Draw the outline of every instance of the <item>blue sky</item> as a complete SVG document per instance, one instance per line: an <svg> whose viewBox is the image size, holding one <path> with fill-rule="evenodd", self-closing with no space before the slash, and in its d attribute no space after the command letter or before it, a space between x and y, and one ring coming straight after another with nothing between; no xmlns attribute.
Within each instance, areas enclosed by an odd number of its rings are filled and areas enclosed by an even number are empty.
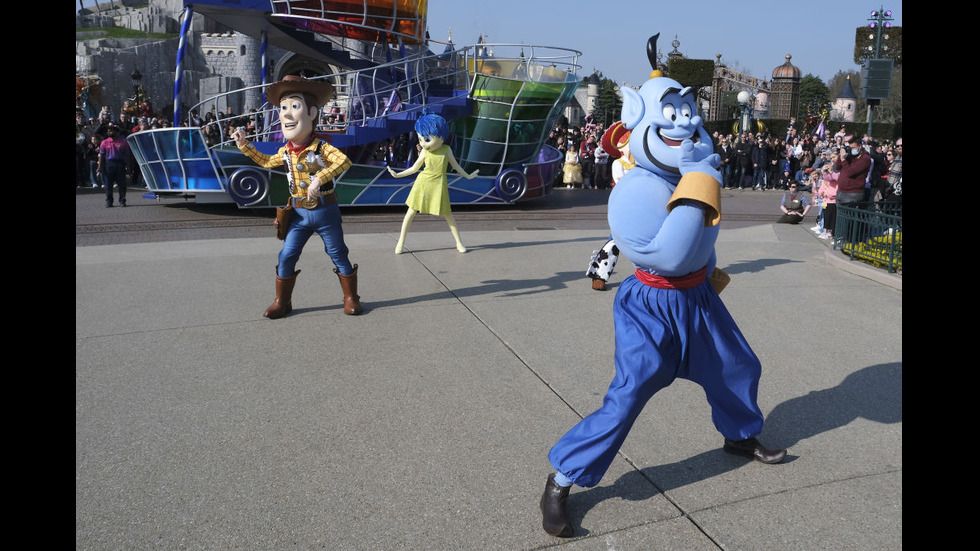
<svg viewBox="0 0 980 551"><path fill-rule="evenodd" d="M840 70L861 70L853 61L854 34L857 27L867 25L872 9L892 9L893 27L902 25L902 3L866 0L766 1L694 0L671 2L660 0L495 0L491 2L460 0L428 0L430 38L445 41L451 27L453 40L457 45L473 43L480 34L488 35L488 42L519 43L568 48L581 51L582 72L586 77L595 69L618 83L640 84L647 79L651 68L646 56L646 39L659 32L658 49L665 54L671 50L675 34L680 42L679 51L690 58L714 60L720 52L724 63L760 78L770 78L774 68L784 63L786 54L792 54L791 62L805 74L810 73L826 82Z"/></svg>
<svg viewBox="0 0 980 551"><path fill-rule="evenodd" d="M428 0L428 25L431 38L445 41L452 29L453 41L458 45L474 44L481 33L491 42L560 47L581 51L581 76L588 76L594 69L618 83L640 84L648 77L650 69L645 50L647 38L659 32L658 49L665 54L671 50L675 35L680 42L679 51L690 58L714 60L717 53L730 66L760 78L770 78L773 69L783 63L787 53L806 76L809 72L826 82L840 70L860 70L853 60L854 28L867 25L871 10L882 8L892 10L893 26L902 26L902 3L865 0L766 1L694 0L667 2L659 0L444 0ZM433 45L433 51L440 51L440 45Z"/></svg>

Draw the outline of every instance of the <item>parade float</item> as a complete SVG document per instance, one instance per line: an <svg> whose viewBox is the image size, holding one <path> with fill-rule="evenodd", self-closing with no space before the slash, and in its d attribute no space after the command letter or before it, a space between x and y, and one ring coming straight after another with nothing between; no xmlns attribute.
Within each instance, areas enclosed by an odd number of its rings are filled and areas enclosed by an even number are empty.
<svg viewBox="0 0 980 551"><path fill-rule="evenodd" d="M265 86L292 72L310 79L328 79L337 94L323 109L319 131L355 163L333 182L341 206L403 205L412 184L391 177L386 167L393 161L379 157L378 151L399 140L414 144L413 123L424 113L436 113L448 120L454 134L448 142L462 167L468 171L479 169L479 177L468 180L456 175L448 180L452 204L508 204L549 194L563 156L544 142L582 79L577 76L579 51L546 46L478 43L468 46L430 40L426 31L427 1L327 0L209 0L185 2L175 82L174 121L184 120L187 112L213 112L221 97L209 97L190 107L181 105L181 65L194 12L259 41L263 54L257 70L262 78L259 86L223 92L227 95L261 91L262 106L249 114L249 138L261 151L274 152L283 144L276 107L265 102ZM158 197L191 197L200 202L233 202L245 209L281 206L288 195L282 170L257 167L234 146L225 120L218 119L195 126L180 126L136 132L128 138L149 190ZM271 64L264 52L269 45L296 53L292 63ZM404 167L414 162L414 151L408 151L408 158L397 161ZM311 74L311 67L331 67L322 74Z"/></svg>

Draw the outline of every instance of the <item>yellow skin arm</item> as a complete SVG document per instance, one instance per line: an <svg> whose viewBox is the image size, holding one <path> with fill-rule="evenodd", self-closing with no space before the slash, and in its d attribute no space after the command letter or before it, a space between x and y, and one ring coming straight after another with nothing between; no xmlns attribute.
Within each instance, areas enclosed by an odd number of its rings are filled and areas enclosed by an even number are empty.
<svg viewBox="0 0 980 551"><path fill-rule="evenodd" d="M388 166L389 173L395 178L402 178L416 173L423 167L425 158L427 152L435 150L442 146L444 142L441 138L434 136L420 136L419 139L423 149L422 153L411 167L401 172L397 172ZM469 173L465 172L453 155L451 148L447 153L448 161L455 171L467 179L472 179L478 175L479 169Z"/></svg>

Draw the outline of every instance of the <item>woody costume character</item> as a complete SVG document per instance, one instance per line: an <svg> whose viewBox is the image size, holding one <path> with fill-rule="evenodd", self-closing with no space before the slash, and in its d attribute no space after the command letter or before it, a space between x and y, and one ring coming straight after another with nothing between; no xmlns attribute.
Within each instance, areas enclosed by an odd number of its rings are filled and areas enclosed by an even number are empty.
<svg viewBox="0 0 980 551"><path fill-rule="evenodd" d="M289 141L274 154L270 155L260 152L246 139L244 130L238 129L232 134L239 149L258 165L269 168L285 165L290 194L289 203L291 209L288 228L276 267L276 298L263 315L272 319L281 318L292 310L291 297L299 271L295 267L305 244L315 232L324 241L325 251L335 265L334 271L338 276L343 293L344 314L359 315L362 311L357 292L357 265L350 262L348 248L344 241L341 215L332 180L348 169L352 163L346 155L314 133L320 107L333 96L333 85L324 81L312 81L298 76L288 75L268 87L267 97L271 104L278 103L282 133Z"/></svg>

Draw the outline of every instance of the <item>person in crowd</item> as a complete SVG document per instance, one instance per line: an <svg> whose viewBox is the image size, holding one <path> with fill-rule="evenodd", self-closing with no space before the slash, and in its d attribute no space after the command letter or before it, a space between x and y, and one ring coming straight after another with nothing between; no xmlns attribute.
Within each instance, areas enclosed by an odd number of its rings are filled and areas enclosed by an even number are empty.
<svg viewBox="0 0 980 551"><path fill-rule="evenodd" d="M395 249L395 254L402 254L406 236L413 219L418 212L441 216L446 219L459 252L465 253L467 249L462 244L451 209L449 196L447 171L450 166L467 180L478 176L479 170L468 173L457 162L450 146L444 142L450 138L450 129L447 121L439 114L424 114L416 121L415 129L421 148L418 158L412 166L405 171L397 172L389 166L388 171L395 179L409 176L421 170L422 172L416 179L406 201L408 208Z"/></svg>
<svg viewBox="0 0 980 551"><path fill-rule="evenodd" d="M815 169L811 169L810 178L810 192L812 204L816 207L817 211L815 225L810 230L819 235L823 233L824 229L824 214L823 201L820 196L819 191L823 181L822 176L822 170Z"/></svg>
<svg viewBox="0 0 980 551"><path fill-rule="evenodd" d="M572 188L583 185L582 167L579 160L578 147L573 146L569 146L566 152L563 168L563 181L567 188Z"/></svg>
<svg viewBox="0 0 980 551"><path fill-rule="evenodd" d="M128 113L124 111L120 111L116 124L119 132L122 137L125 138L131 133L134 125Z"/></svg>
<svg viewBox="0 0 980 551"><path fill-rule="evenodd" d="M97 174L102 180L105 191L105 204L107 208L113 207L114 203L113 188L118 189L118 199L120 206L127 207L126 193L127 189L127 179L126 170L128 159L131 155L130 149L118 126L114 123L110 123L108 127L108 137L99 144L99 159L97 167Z"/></svg>
<svg viewBox="0 0 980 551"><path fill-rule="evenodd" d="M789 171L788 167L784 167L782 172L777 179L776 184L776 189L783 190L788 190L790 185L796 183L793 175Z"/></svg>
<svg viewBox="0 0 980 551"><path fill-rule="evenodd" d="M743 132L734 147L735 153L735 161L734 174L731 188L740 190L744 188L746 183L747 177L751 175L751 161L752 145L749 132Z"/></svg>
<svg viewBox="0 0 980 551"><path fill-rule="evenodd" d="M610 185L610 169L609 164L610 160L610 156L603 147L602 142L596 145L595 154L594 176L593 180L594 188L600 190L609 189Z"/></svg>
<svg viewBox="0 0 980 551"><path fill-rule="evenodd" d="M833 164L827 163L821 169L821 176L822 180L818 189L819 197L822 203L823 220L822 231L818 236L822 239L829 239L833 237L836 221L836 205L838 189L837 184L839 173L833 171Z"/></svg>
<svg viewBox="0 0 980 551"><path fill-rule="evenodd" d="M816 159L813 164L811 168L818 171L822 171L822 166L825 164L830 162L830 148L824 148L820 150L820 155Z"/></svg>
<svg viewBox="0 0 980 551"><path fill-rule="evenodd" d="M97 175L101 143L104 137L94 133L86 144L85 151L85 156L86 164L85 168L89 183L94 188L98 188L102 187L101 180Z"/></svg>
<svg viewBox="0 0 980 551"><path fill-rule="evenodd" d="M861 139L853 135L848 137L847 144L844 154L839 156L834 167L834 171L839 173L837 204L841 205L865 201L865 189L869 172L871 168L871 159L862 146Z"/></svg>
<svg viewBox="0 0 980 551"><path fill-rule="evenodd" d="M780 205L780 209L783 213L778 220L778 223L799 224L804 218L812 205L804 193L798 190L798 184L794 182L789 185L789 190L783 195Z"/></svg>
<svg viewBox="0 0 980 551"><path fill-rule="evenodd" d="M768 189L777 189L778 181L781 174L781 162L783 159L782 155L785 150L785 143L781 138L772 136L770 139L770 147L771 155L767 171L767 175Z"/></svg>
<svg viewBox="0 0 980 551"><path fill-rule="evenodd" d="M385 165L389 167L393 167L398 166L399 161L394 142L388 141L385 147L383 158Z"/></svg>
<svg viewBox="0 0 980 551"><path fill-rule="evenodd" d="M804 149L801 141L797 136L787 142L789 147L791 151L792 156L797 159L797 170L798 168L799 161L802 157L803 151Z"/></svg>
<svg viewBox="0 0 980 551"><path fill-rule="evenodd" d="M75 161L75 172L76 188L87 187L90 185L90 173L86 153L92 136L94 136L94 130L88 124L83 111L76 109L76 138Z"/></svg>
<svg viewBox="0 0 980 551"><path fill-rule="evenodd" d="M768 171L769 159L771 154L768 143L760 133L757 138L751 152L752 166L754 182L753 189L758 190L763 190L767 188L766 176Z"/></svg>
<svg viewBox="0 0 980 551"><path fill-rule="evenodd" d="M334 264L343 294L343 312L349 315L361 314L362 310L357 288L358 266L350 261L348 248L344 240L341 213L332 181L352 165L351 160L342 152L314 133L319 110L333 95L333 86L325 80L308 80L300 76L288 75L268 87L266 96L271 104L278 105L283 135L288 142L272 155L261 153L247 138L243 128L236 129L231 136L239 149L256 164L268 168L285 165L290 197L288 226L276 268L276 297L263 315L271 319L281 318L292 311L291 298L299 271L295 269L305 244L315 232L323 241L326 253Z"/></svg>
<svg viewBox="0 0 980 551"><path fill-rule="evenodd" d="M818 172L811 168L801 169L795 176L798 186L799 191L813 193L814 189L814 182L818 180L819 172Z"/></svg>
<svg viewBox="0 0 980 551"><path fill-rule="evenodd" d="M794 139L797 135L798 130L797 125L796 117L791 116L788 124L787 125L785 141L789 142Z"/></svg>
<svg viewBox="0 0 980 551"><path fill-rule="evenodd" d="M545 144L554 148L558 150L558 144L559 142L558 135L553 128L549 133L549 135L545 142Z"/></svg>
<svg viewBox="0 0 980 551"><path fill-rule="evenodd" d="M219 143L220 139L217 119L212 112L207 112L204 117L201 131L204 137L205 143L208 147L213 147Z"/></svg>
<svg viewBox="0 0 980 551"><path fill-rule="evenodd" d="M868 201L879 201L887 184L887 178L890 162L890 158L886 156L882 148L882 144L876 140L872 139L867 145L868 154L872 160L872 166L869 172L867 189L868 195L865 200Z"/></svg>
<svg viewBox="0 0 980 551"><path fill-rule="evenodd" d="M594 179L594 166L595 160L594 156L596 145L594 136L586 134L579 145L579 162L582 168L582 185L583 189L591 188L595 188Z"/></svg>
<svg viewBox="0 0 980 551"><path fill-rule="evenodd" d="M896 140L892 150L893 157L890 164L887 176L887 186L884 193L883 202L901 205L902 201L902 138L900 137Z"/></svg>
<svg viewBox="0 0 980 551"><path fill-rule="evenodd" d="M800 167L802 170L806 170L812 167L815 161L813 153L810 149L804 148L800 157Z"/></svg>
<svg viewBox="0 0 980 551"><path fill-rule="evenodd" d="M811 168L806 170L807 178L806 185L799 187L800 191L809 192L813 196L820 184L822 180L820 171Z"/></svg>
<svg viewBox="0 0 980 551"><path fill-rule="evenodd" d="M719 155L721 163L719 169L722 176L722 182L724 187L730 187L732 162L734 155L734 151L727 137L719 135L718 139L715 146L715 153Z"/></svg>

